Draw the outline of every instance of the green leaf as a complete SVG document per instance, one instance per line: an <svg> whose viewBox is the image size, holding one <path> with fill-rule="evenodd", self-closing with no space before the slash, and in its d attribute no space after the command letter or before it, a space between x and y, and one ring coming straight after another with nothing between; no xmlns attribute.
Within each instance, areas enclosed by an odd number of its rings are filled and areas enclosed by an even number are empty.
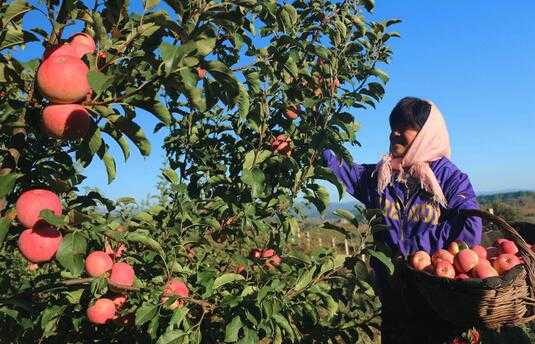
<svg viewBox="0 0 535 344"><path fill-rule="evenodd" d="M251 169L254 163L255 153L256 152L255 150L251 150L245 155L243 164L243 168L244 170L248 170Z"/></svg>
<svg viewBox="0 0 535 344"><path fill-rule="evenodd" d="M75 276L79 276L84 269L84 260L86 252L87 246L87 242L83 235L77 232L66 234L66 236L63 239L59 249L56 254L56 260L65 268Z"/></svg>
<svg viewBox="0 0 535 344"><path fill-rule="evenodd" d="M216 42L216 38L212 38L208 38L197 41L196 40L196 45L197 51L200 55L205 56L209 54L214 50Z"/></svg>
<svg viewBox="0 0 535 344"><path fill-rule="evenodd" d="M300 276L297 281L295 285L292 289L298 292L302 290L311 282L313 277L316 270L316 267L314 266L301 275Z"/></svg>
<svg viewBox="0 0 535 344"><path fill-rule="evenodd" d="M243 280L246 279L242 275L234 273L226 273L216 278L214 282L213 287L214 290L226 284L239 280Z"/></svg>
<svg viewBox="0 0 535 344"><path fill-rule="evenodd" d="M65 218L62 216L57 216L54 212L49 209L45 209L40 211L40 217L50 224L57 227L61 227L65 225Z"/></svg>
<svg viewBox="0 0 535 344"><path fill-rule="evenodd" d="M96 129L90 139L88 144L90 150L92 154L94 154L98 152L103 143L100 130L101 129L97 128Z"/></svg>
<svg viewBox="0 0 535 344"><path fill-rule="evenodd" d="M15 47L13 46L23 45L30 42L40 41L34 34L25 30L22 30L20 26L15 27L9 26L0 36L0 51L5 49Z"/></svg>
<svg viewBox="0 0 535 344"><path fill-rule="evenodd" d="M145 234L141 232L137 231L133 232L129 232L126 237L126 241L137 242L143 244L156 251L163 257L165 257L165 254L162 248L158 242Z"/></svg>
<svg viewBox="0 0 535 344"><path fill-rule="evenodd" d="M174 46L167 43L161 43L159 50L160 50L163 62L162 63L164 68L165 76L168 76L176 70L182 60L183 57L193 52L196 48L196 44L193 40L179 46Z"/></svg>
<svg viewBox="0 0 535 344"><path fill-rule="evenodd" d="M225 337L224 341L227 343L231 343L235 342L239 339L238 335L240 330L243 326L240 316L235 316L231 321L231 322L227 324L225 332Z"/></svg>
<svg viewBox="0 0 535 344"><path fill-rule="evenodd" d="M362 2L367 11L370 12L374 9L375 5L375 0L362 0Z"/></svg>
<svg viewBox="0 0 535 344"><path fill-rule="evenodd" d="M244 170L241 178L243 182L251 187L253 196L257 196L263 193L265 186L265 174L258 168L254 168L250 170Z"/></svg>
<svg viewBox="0 0 535 344"><path fill-rule="evenodd" d="M237 343L240 344L257 344L259 341L258 335L256 330L248 327L243 327L244 337Z"/></svg>
<svg viewBox="0 0 535 344"><path fill-rule="evenodd" d="M206 103L206 99L203 94L202 89L194 87L186 87L186 93L193 106L197 108L200 112L205 112L207 107Z"/></svg>
<svg viewBox="0 0 535 344"><path fill-rule="evenodd" d="M57 329L58 322L60 319L64 311L67 307L66 305L58 306L60 305L55 305L45 309L41 314L41 327L43 330L42 338L47 338L55 334Z"/></svg>
<svg viewBox="0 0 535 344"><path fill-rule="evenodd" d="M392 275L394 271L394 266L390 258L387 256L382 252L369 249L365 251L370 255L376 258L387 267L388 270L390 275Z"/></svg>
<svg viewBox="0 0 535 344"><path fill-rule="evenodd" d="M253 71L249 71L244 73L249 89L252 93L258 93L261 91L261 87L260 76L258 72Z"/></svg>
<svg viewBox="0 0 535 344"><path fill-rule="evenodd" d="M292 342L296 341L295 340L295 334L290 324L287 319L280 314L278 313L277 313L272 316L274 320L287 334Z"/></svg>
<svg viewBox="0 0 535 344"><path fill-rule="evenodd" d="M101 158L106 168L108 179L108 184L109 184L115 179L116 175L116 166L115 161L112 155L106 150L106 151L102 156Z"/></svg>
<svg viewBox="0 0 535 344"><path fill-rule="evenodd" d="M5 11L2 16L2 26L6 27L8 23L17 17L33 9L33 7L27 1L23 0L15 0L10 3Z"/></svg>
<svg viewBox="0 0 535 344"><path fill-rule="evenodd" d="M345 263L346 257L347 256L340 254L338 254L333 257L329 257L326 262L322 264L319 274L321 275L329 271L334 270L340 267Z"/></svg>
<svg viewBox="0 0 535 344"><path fill-rule="evenodd" d="M164 344L179 343L183 343L183 341L176 341L184 337L188 334L180 330L168 330L170 331L166 331L163 335L159 337L156 343L157 344Z"/></svg>
<svg viewBox="0 0 535 344"><path fill-rule="evenodd" d="M10 226L10 222L8 222L5 218L1 218L0 221L0 248L9 230Z"/></svg>
<svg viewBox="0 0 535 344"><path fill-rule="evenodd" d="M157 305L147 304L143 304L142 306L138 308L135 314L135 325L138 327L153 319L156 315L157 314L158 306Z"/></svg>
<svg viewBox="0 0 535 344"><path fill-rule="evenodd" d="M344 190L343 186L338 179L334 173L329 169L325 167L321 166L315 169L315 171L316 175L314 176L318 179L326 180L327 181L334 185L337 189L339 197L339 201L343 196Z"/></svg>
<svg viewBox="0 0 535 344"><path fill-rule="evenodd" d="M237 97L236 98L236 102L238 105L239 110L239 114L242 119L246 118L249 112L250 104L249 96L246 89L240 83L239 88L239 93Z"/></svg>
<svg viewBox="0 0 535 344"><path fill-rule="evenodd" d="M15 185L18 178L22 176L22 174L16 173L11 173L6 175L0 176L0 198L3 198L10 194L13 190Z"/></svg>
<svg viewBox="0 0 535 344"><path fill-rule="evenodd" d="M173 184L177 184L179 180L178 177L177 173L173 170L169 168L165 168L162 173L166 180Z"/></svg>
<svg viewBox="0 0 535 344"><path fill-rule="evenodd" d="M317 185L311 185L311 190L307 190L307 194L304 198L314 204L318 211L321 213L326 209L329 203L330 197L329 193L324 187Z"/></svg>
<svg viewBox="0 0 535 344"><path fill-rule="evenodd" d="M170 320L169 319L168 329L179 328L180 328L181 324L186 318L186 316L188 312L188 308L182 307L181 308L177 308L174 312Z"/></svg>
<svg viewBox="0 0 535 344"><path fill-rule="evenodd" d="M352 222L354 219L355 218L353 214L349 211L345 209L340 209L342 208L338 209L337 209L333 212L334 214L343 218L350 222Z"/></svg>
<svg viewBox="0 0 535 344"><path fill-rule="evenodd" d="M107 87L109 87L114 80L112 76L109 76L101 72L97 71L90 71L87 73L87 77L92 90L96 93L97 96L101 94Z"/></svg>
<svg viewBox="0 0 535 344"><path fill-rule="evenodd" d="M124 116L116 115L112 115L107 117L111 124L126 135L136 146L139 150L142 155L146 156L150 155L151 149L150 143L146 137L143 129L137 124Z"/></svg>

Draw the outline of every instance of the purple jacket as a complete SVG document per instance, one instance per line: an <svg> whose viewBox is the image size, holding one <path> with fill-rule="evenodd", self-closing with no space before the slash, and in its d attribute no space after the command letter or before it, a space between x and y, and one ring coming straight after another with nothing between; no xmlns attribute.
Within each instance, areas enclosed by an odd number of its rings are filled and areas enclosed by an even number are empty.
<svg viewBox="0 0 535 344"><path fill-rule="evenodd" d="M340 164L339 160L331 150L324 150L323 155L326 164L335 174L345 187L347 192L364 204L367 208L382 209L385 216L385 220L388 231L374 235L376 240L385 242L394 252L398 252L405 257L419 250L424 250L431 253L438 249L446 247L454 240L462 240L471 245L480 244L482 229L482 223L479 217L463 218L456 212L460 209L479 209L479 205L468 176L459 170L452 162L445 158L432 162L430 165L443 191L448 203L447 209L432 205L428 194L420 188L411 193L404 184L397 182L388 186L384 193L384 197L380 197L377 190L377 179L374 172L376 164L355 164L351 167L344 161Z"/></svg>

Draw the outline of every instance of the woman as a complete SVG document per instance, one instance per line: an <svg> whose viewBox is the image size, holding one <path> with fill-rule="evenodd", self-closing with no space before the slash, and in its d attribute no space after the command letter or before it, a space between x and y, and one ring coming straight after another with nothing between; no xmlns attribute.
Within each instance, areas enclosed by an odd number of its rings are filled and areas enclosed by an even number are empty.
<svg viewBox="0 0 535 344"><path fill-rule="evenodd" d="M474 191L467 175L462 172L450 161L451 153L448 133L445 122L438 108L432 102L408 96L399 101L390 115L390 152L377 164L349 166L345 161L340 161L330 149L322 153L326 164L345 186L346 190L368 208L383 209L388 230L374 235L375 242L386 244L393 251L393 257L406 257L418 250L424 250L431 253L447 246L454 240L464 240L468 245L480 244L482 228L481 220L475 217L465 218L458 214L459 209L479 209ZM375 260L371 261L383 306L383 343L403 343L408 341L416 343L442 343L451 333L443 320L430 320L437 316L425 306L423 299L411 285L397 283L397 277L391 278L382 264ZM400 301L404 301L405 307L400 307Z"/></svg>

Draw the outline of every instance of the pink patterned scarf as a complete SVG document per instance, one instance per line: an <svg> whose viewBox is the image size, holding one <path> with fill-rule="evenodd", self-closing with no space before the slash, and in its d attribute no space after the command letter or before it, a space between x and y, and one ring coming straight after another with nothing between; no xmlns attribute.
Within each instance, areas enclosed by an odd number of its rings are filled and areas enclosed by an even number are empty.
<svg viewBox="0 0 535 344"><path fill-rule="evenodd" d="M448 131L443 117L440 111L432 102L428 101L431 105L430 115L403 158L394 158L389 154L384 156L378 164L375 172L378 173L378 192L382 194L387 186L391 183L393 170L398 172L397 181L405 181L407 176L405 170L408 169L409 174L418 180L422 188L433 195L433 200L444 207L448 204L441 187L429 164L430 162L438 160L444 157L451 158L451 151Z"/></svg>

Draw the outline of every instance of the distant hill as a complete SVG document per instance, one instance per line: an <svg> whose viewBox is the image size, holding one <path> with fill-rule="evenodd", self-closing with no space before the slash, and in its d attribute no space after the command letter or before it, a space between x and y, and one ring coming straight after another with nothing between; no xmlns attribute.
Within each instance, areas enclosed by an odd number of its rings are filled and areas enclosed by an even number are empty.
<svg viewBox="0 0 535 344"><path fill-rule="evenodd" d="M535 192L529 191L516 191L518 192L496 193L497 194L482 195L478 197L478 201L481 203L504 202L524 201L528 201L530 200L535 201Z"/></svg>
<svg viewBox="0 0 535 344"><path fill-rule="evenodd" d="M483 208L487 209L492 207L496 207L497 202L499 206L505 205L516 209L520 217L530 221L535 220L535 192L531 191L519 191L513 192L500 193L481 195L476 198ZM331 203L330 204L321 217L325 220L337 219L338 217L332 213L333 211L340 208L353 211L357 201L351 201L347 202ZM320 215L313 205L308 206L304 203L300 205L303 212L309 220L319 219Z"/></svg>

